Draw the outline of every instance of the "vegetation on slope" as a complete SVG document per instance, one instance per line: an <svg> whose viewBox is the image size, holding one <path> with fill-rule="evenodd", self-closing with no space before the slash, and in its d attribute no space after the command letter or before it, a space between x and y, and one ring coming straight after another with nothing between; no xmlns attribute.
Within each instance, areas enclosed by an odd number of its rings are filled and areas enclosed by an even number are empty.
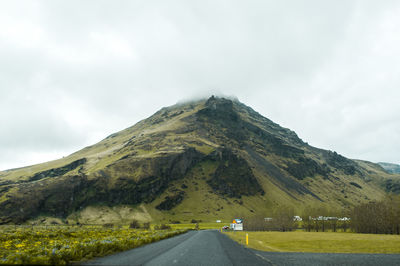
<svg viewBox="0 0 400 266"><path fill-rule="evenodd" d="M212 97L208 99L163 108L152 116L127 129L111 135L102 141L62 159L38 165L2 172L0 176L0 223L21 223L41 215L58 217L64 220L76 216L90 206L100 206L104 209L127 205L136 208L143 205L151 218L156 220L169 219L174 216L185 219L196 216L214 220L215 216L227 218L240 213L250 215L284 204L295 207L311 204L343 208L382 198L387 191L398 192L399 176L386 173L382 168L367 162L350 160L336 153L315 148L302 141L294 132L284 128L262 116L240 102L222 98Z"/></svg>

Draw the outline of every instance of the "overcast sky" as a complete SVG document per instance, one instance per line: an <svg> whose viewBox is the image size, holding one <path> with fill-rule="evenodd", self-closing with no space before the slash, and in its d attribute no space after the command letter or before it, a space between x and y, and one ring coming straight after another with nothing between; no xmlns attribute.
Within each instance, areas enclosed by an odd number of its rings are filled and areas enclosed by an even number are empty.
<svg viewBox="0 0 400 266"><path fill-rule="evenodd" d="M0 0L0 170L28 165L59 158L92 144L149 116L161 108L185 99L217 93L237 96L239 100L280 125L292 129L305 141L314 146L332 150L351 158L400 163L400 1L350 1L311 1L248 1L219 0L203 1L148 1L71 1L36 1Z"/></svg>

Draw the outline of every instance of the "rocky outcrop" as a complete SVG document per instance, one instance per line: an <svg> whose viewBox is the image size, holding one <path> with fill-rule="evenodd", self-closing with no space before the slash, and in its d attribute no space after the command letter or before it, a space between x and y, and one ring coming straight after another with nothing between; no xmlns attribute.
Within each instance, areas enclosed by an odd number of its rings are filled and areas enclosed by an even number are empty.
<svg viewBox="0 0 400 266"><path fill-rule="evenodd" d="M64 175L67 173L86 163L87 159L86 158L82 158L66 165L58 168L55 168L44 171L37 173L28 179L28 181L34 181L42 179L42 178L60 176Z"/></svg>
<svg viewBox="0 0 400 266"><path fill-rule="evenodd" d="M362 185L361 187L358 183L352 182L350 182L350 186L351 185L357 188L362 189Z"/></svg>
<svg viewBox="0 0 400 266"><path fill-rule="evenodd" d="M400 194L400 180L398 179L396 180L390 179L384 181L384 185L383 185L386 191L387 192L391 193Z"/></svg>
<svg viewBox="0 0 400 266"><path fill-rule="evenodd" d="M349 175L353 175L357 173L361 174L361 173L358 169L358 165L353 161L342 156L342 155L338 154L335 152L328 151L324 151L324 156L328 164L329 165L339 170L343 171L344 174Z"/></svg>
<svg viewBox="0 0 400 266"><path fill-rule="evenodd" d="M156 209L161 210L170 210L176 206L180 203L181 203L184 198L185 192L179 190L173 195L166 196L162 202L156 206Z"/></svg>
<svg viewBox="0 0 400 266"><path fill-rule="evenodd" d="M264 192L261 186L258 182L247 162L242 158L236 155L231 150L225 149L221 151L216 151L207 158L220 162L212 178L207 181L214 192L229 197L241 198L241 196L249 196L259 194L263 195Z"/></svg>
<svg viewBox="0 0 400 266"><path fill-rule="evenodd" d="M30 183L19 184L18 189L12 193L7 194L7 199L0 203L0 224L9 223L21 223L40 214L47 214L59 217L64 217L74 210L79 209L81 203L79 197L84 189L90 185L85 175L76 175L74 176L64 176L52 179L45 179Z"/></svg>
<svg viewBox="0 0 400 266"><path fill-rule="evenodd" d="M150 170L141 174L139 178L122 169L120 164L129 164L129 157L112 165L106 170L98 172L89 178L85 175L63 176L50 179L40 179L35 182L20 184L17 191L7 195L8 199L0 203L0 224L7 223L21 223L30 218L43 214L64 218L72 212L93 204L104 204L112 206L123 204L133 204L151 202L167 189L171 181L183 178L187 172L204 156L191 147L180 153L173 153L149 159ZM184 197L178 193L176 197L172 197L171 201L176 203ZM115 177L110 175L111 169L118 172L119 176L113 181ZM59 170L53 170L39 176L50 176ZM164 203L163 207L175 206L171 203ZM143 163L136 161L136 166Z"/></svg>
<svg viewBox="0 0 400 266"><path fill-rule="evenodd" d="M318 174L324 177L327 177L330 172L330 171L329 167L325 164L320 165L320 164L313 160L309 158L305 157L298 157L297 161L295 163L293 162L288 162L287 165L286 171L288 172L294 177L299 180L302 180L307 177L313 177L317 174Z"/></svg>

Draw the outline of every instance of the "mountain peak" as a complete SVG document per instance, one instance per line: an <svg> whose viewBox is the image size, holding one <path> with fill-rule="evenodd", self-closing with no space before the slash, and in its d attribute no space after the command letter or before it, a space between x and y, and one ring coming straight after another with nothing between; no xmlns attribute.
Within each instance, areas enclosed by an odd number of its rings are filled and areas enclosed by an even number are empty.
<svg viewBox="0 0 400 266"><path fill-rule="evenodd" d="M229 99L216 97L213 95L205 102L206 107L216 110L219 106L219 108L228 109L232 110L233 108L233 104L232 100Z"/></svg>
<svg viewBox="0 0 400 266"><path fill-rule="evenodd" d="M377 176L386 176L381 167L376 167L351 160L332 152L314 148L300 140L294 132L271 121L236 99L212 96L207 99L182 103L163 108L153 115L131 127L111 135L104 140L60 160L0 173L0 223L23 222L45 213L65 219L82 216L81 210L94 206L142 206L154 220L177 216L189 220L194 218L208 220L218 217L230 218L238 209L243 215L267 210L278 204L288 204L297 207L299 203L322 204L328 203L334 206L349 206L356 202L378 199L385 193L384 189L391 189L395 192L400 185L390 175L390 185L372 181Z"/></svg>

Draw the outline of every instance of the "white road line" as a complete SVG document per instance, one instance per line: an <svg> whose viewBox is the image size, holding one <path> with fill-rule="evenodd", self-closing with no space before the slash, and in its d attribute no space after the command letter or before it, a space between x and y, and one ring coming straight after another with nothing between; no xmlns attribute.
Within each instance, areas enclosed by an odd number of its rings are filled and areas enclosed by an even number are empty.
<svg viewBox="0 0 400 266"><path fill-rule="evenodd" d="M255 255L264 260L271 264L272 266L276 266L274 263L263 256L259 254L255 253L254 252Z"/></svg>

